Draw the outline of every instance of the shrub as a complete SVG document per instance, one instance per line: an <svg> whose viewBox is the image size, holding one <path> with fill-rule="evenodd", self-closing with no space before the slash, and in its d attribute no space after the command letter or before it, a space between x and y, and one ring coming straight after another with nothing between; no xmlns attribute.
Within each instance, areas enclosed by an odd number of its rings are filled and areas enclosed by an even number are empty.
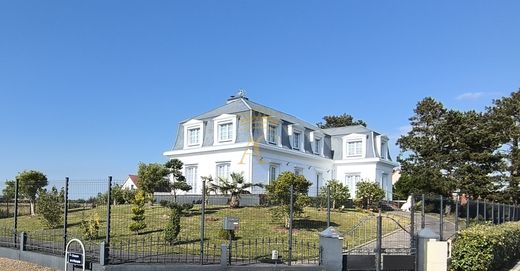
<svg viewBox="0 0 520 271"><path fill-rule="evenodd" d="M55 228L61 225L63 213L62 204L59 203L61 199L59 193L55 187L52 187L51 191L48 192L44 189L40 190L39 195L37 202L37 207L40 218L47 227L51 228Z"/></svg>
<svg viewBox="0 0 520 271"><path fill-rule="evenodd" d="M232 231L221 229L218 231L218 237L223 240L229 240L231 234L232 241L236 239L235 232L236 231Z"/></svg>
<svg viewBox="0 0 520 271"><path fill-rule="evenodd" d="M95 213L90 216L90 217L88 221L87 221L83 219L80 223L80 227L83 231L84 238L90 240L97 239L99 235L99 231L100 225L101 224L99 214Z"/></svg>
<svg viewBox="0 0 520 271"><path fill-rule="evenodd" d="M520 259L520 222L513 222L495 226L487 224L479 224L462 231L453 246L451 270L454 271L477 271L498 270L516 262Z"/></svg>
<svg viewBox="0 0 520 271"><path fill-rule="evenodd" d="M176 240L180 231L181 227L181 217L182 211L181 206L175 204L171 204L170 206L171 214L170 213L170 218L166 227L164 230L164 236L165 240L171 244L173 244Z"/></svg>
<svg viewBox="0 0 520 271"><path fill-rule="evenodd" d="M146 228L145 217L144 215L145 211L144 207L145 203L145 193L141 190L139 190L135 195L132 208L133 216L130 218L134 221L129 225L129 229L139 234L140 231Z"/></svg>

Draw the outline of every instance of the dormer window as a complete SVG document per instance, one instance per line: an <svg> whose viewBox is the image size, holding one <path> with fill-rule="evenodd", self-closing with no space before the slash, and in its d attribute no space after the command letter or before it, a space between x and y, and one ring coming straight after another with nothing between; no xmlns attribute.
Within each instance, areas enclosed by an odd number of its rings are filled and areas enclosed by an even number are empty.
<svg viewBox="0 0 520 271"><path fill-rule="evenodd" d="M320 154L321 156L322 150L322 140L320 138L316 138L314 141L315 145L315 152L316 154Z"/></svg>
<svg viewBox="0 0 520 271"><path fill-rule="evenodd" d="M213 119L214 125L213 124L214 134L214 145L230 144L235 143L236 139L237 124L237 116L229 114L223 114Z"/></svg>
<svg viewBox="0 0 520 271"><path fill-rule="evenodd" d="M204 128L203 121L193 119L183 124L184 128L184 148L194 148L201 147L203 142L203 136Z"/></svg>
<svg viewBox="0 0 520 271"><path fill-rule="evenodd" d="M199 145L200 143L200 127L195 127L197 128L189 128L188 131L188 145L190 146Z"/></svg>
<svg viewBox="0 0 520 271"><path fill-rule="evenodd" d="M223 123L219 123L218 126L218 136L219 142L224 142L231 141L233 137L233 123L231 122L227 122Z"/></svg>
<svg viewBox="0 0 520 271"><path fill-rule="evenodd" d="M347 145L346 149L347 151L347 156L361 156L362 154L362 141L360 140L356 141L350 141L346 143Z"/></svg>
<svg viewBox="0 0 520 271"><path fill-rule="evenodd" d="M273 144L277 144L277 125L271 124L269 124L268 129L268 143Z"/></svg>
<svg viewBox="0 0 520 271"><path fill-rule="evenodd" d="M299 150L300 149L301 141L301 134L302 133L294 131L296 132L293 132L293 149Z"/></svg>

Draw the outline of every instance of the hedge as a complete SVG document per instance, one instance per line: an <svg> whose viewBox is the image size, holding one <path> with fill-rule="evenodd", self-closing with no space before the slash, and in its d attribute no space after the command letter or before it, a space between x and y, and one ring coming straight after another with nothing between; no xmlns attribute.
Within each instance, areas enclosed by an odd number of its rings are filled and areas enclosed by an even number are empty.
<svg viewBox="0 0 520 271"><path fill-rule="evenodd" d="M453 245L452 256L452 260L450 269L454 271L476 271L499 270L517 262L520 258L520 222L511 222L500 225L484 224L476 225L460 232Z"/></svg>

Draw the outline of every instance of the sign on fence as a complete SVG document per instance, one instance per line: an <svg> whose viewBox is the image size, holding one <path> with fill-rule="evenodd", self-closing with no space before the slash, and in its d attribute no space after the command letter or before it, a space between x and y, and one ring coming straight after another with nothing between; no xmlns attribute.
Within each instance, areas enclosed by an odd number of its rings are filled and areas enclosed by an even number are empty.
<svg viewBox="0 0 520 271"><path fill-rule="evenodd" d="M71 239L67 244L65 250L65 269L63 270L67 271L68 269L68 265L69 263L74 265L75 266L77 265L82 267L82 270L85 271L85 248L82 242L78 239ZM71 243L74 243L72 242L76 242L80 244L82 250L82 254L78 253L69 252L68 250Z"/></svg>

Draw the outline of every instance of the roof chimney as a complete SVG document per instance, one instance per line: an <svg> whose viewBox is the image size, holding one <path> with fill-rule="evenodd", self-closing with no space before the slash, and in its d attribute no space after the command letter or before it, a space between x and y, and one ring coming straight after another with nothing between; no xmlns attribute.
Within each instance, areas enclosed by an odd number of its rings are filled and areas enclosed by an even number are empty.
<svg viewBox="0 0 520 271"><path fill-rule="evenodd" d="M228 104L234 101L239 99L243 99L248 100L248 97L247 99L245 90L241 89L239 89L237 93L234 95L230 96L230 98L228 98L226 104Z"/></svg>

